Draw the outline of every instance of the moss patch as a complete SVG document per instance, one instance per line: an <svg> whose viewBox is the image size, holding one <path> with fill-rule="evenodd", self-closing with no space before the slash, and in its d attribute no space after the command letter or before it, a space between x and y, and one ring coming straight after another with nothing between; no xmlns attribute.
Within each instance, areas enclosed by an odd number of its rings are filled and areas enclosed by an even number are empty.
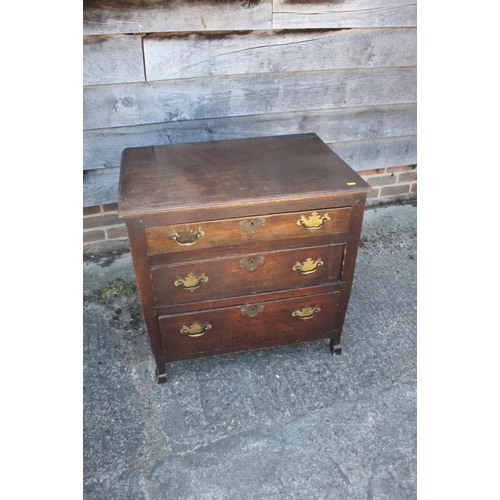
<svg viewBox="0 0 500 500"><path fill-rule="evenodd" d="M103 299L113 297L121 295L130 295L135 293L135 287L131 285L127 285L122 279L119 278L101 287L97 292L98 298Z"/></svg>

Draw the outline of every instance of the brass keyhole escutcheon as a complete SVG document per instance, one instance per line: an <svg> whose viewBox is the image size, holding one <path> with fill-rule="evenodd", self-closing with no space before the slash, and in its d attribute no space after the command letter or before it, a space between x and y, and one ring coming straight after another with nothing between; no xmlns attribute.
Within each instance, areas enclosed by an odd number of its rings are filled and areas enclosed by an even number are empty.
<svg viewBox="0 0 500 500"><path fill-rule="evenodd" d="M264 311L264 305L258 304L260 305L252 305L242 306L241 311L242 315L245 315L251 318L252 318L256 316Z"/></svg>
<svg viewBox="0 0 500 500"><path fill-rule="evenodd" d="M265 260L263 256L259 256L255 258L254 257L246 258L241 259L239 263L240 267L246 269L250 271L255 271L256 269L264 264Z"/></svg>
<svg viewBox="0 0 500 500"><path fill-rule="evenodd" d="M258 230L264 227L265 227L265 219L263 218L259 218L255 220L246 221L248 220L240 221L238 224L239 229L246 232L247 234L251 235L255 234Z"/></svg>

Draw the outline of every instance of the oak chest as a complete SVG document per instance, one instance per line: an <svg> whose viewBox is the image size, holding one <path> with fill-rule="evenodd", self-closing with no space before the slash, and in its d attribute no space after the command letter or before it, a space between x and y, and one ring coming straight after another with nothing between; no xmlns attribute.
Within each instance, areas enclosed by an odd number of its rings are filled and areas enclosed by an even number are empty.
<svg viewBox="0 0 500 500"><path fill-rule="evenodd" d="M366 196L371 187L314 134L293 135L125 149L122 156L119 190L119 215L126 223L139 293L157 369L157 382L167 381L165 362L211 355L265 348L284 344L328 338L332 354L341 354L340 338L350 294Z"/></svg>

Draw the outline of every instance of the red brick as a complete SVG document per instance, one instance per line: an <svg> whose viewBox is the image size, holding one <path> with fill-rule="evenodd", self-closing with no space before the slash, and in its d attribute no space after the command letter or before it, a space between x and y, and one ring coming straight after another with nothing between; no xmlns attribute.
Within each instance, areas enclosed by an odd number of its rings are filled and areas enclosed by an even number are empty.
<svg viewBox="0 0 500 500"><path fill-rule="evenodd" d="M404 185L399 185L383 187L381 190L381 196L392 196L405 194L409 192L409 184L402 184Z"/></svg>
<svg viewBox="0 0 500 500"><path fill-rule="evenodd" d="M398 182L404 182L413 181L417 180L417 172L415 171L411 172L408 172L399 174L398 178Z"/></svg>
<svg viewBox="0 0 500 500"><path fill-rule="evenodd" d="M83 244L93 242L100 241L105 239L105 235L104 231L100 230L95 230L91 231L83 232Z"/></svg>
<svg viewBox="0 0 500 500"><path fill-rule="evenodd" d="M127 237L127 233L126 226L124 225L122 226L110 228L107 229L108 238L110 239L125 238Z"/></svg>
<svg viewBox="0 0 500 500"><path fill-rule="evenodd" d="M117 203L113 203L111 204L107 204L102 206L104 212L117 211L118 209L118 205Z"/></svg>
<svg viewBox="0 0 500 500"><path fill-rule="evenodd" d="M367 198L368 199L377 198L379 195L379 190L380 189L376 188L370 193L368 193Z"/></svg>
<svg viewBox="0 0 500 500"><path fill-rule="evenodd" d="M364 178L369 176L376 175L380 175L384 174L386 169L384 168L379 168L375 169L365 170L357 172L360 176Z"/></svg>
<svg viewBox="0 0 500 500"><path fill-rule="evenodd" d="M100 206L92 206L88 207L84 207L83 210L83 216L92 215L98 213L100 213Z"/></svg>
<svg viewBox="0 0 500 500"><path fill-rule="evenodd" d="M381 175L383 176L379 176L371 177L365 180L373 187L380 186L384 186L394 184L396 181L396 176L394 175Z"/></svg>
<svg viewBox="0 0 500 500"><path fill-rule="evenodd" d="M411 192L417 192L417 183L413 183L415 184L412 184L410 191Z"/></svg>
<svg viewBox="0 0 500 500"><path fill-rule="evenodd" d="M416 169L416 165L409 165L405 166L401 166L389 167L387 169L387 173L391 173L406 172L411 171Z"/></svg>
<svg viewBox="0 0 500 500"><path fill-rule="evenodd" d="M119 219L117 214L113 213L106 214L98 215L83 219L83 228L86 229L98 227L118 225L123 223L121 219Z"/></svg>

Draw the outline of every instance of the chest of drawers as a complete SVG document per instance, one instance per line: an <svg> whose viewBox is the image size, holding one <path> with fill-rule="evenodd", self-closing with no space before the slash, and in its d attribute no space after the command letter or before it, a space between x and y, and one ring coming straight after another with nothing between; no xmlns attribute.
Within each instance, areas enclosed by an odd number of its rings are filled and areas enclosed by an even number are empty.
<svg viewBox="0 0 500 500"><path fill-rule="evenodd" d="M314 134L292 135L125 149L122 156L119 189L119 215L126 223L138 289L157 370L157 382L167 381L165 363L191 358L265 348L295 342L329 339L332 354L341 354L340 340L351 288L366 196L372 188Z"/></svg>

